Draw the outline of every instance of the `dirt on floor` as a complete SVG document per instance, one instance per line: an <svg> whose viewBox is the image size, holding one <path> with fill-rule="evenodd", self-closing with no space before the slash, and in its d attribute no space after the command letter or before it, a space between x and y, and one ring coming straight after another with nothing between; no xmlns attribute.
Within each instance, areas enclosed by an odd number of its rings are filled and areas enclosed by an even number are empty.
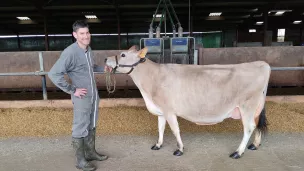
<svg viewBox="0 0 304 171"><path fill-rule="evenodd" d="M72 109L46 108L27 108L23 109L0 109L0 137L6 138L9 137L44 137L53 136L70 135L71 131L73 115ZM145 107L122 107L104 108L100 108L97 129L97 135L158 135L157 122L157 117L149 113ZM304 103L282 103L266 102L266 114L269 124L269 132L304 132ZM181 118L178 118L181 132L208 132L212 133L223 132L242 132L242 125L241 120L226 119L224 122L214 125L201 126L185 120ZM171 131L168 124L166 126L166 134L171 133Z"/></svg>

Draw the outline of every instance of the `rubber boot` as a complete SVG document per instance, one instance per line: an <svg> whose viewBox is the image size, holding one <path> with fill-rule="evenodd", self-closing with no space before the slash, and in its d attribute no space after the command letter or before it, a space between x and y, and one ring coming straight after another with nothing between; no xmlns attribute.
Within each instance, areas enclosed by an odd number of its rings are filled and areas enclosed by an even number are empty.
<svg viewBox="0 0 304 171"><path fill-rule="evenodd" d="M95 171L96 169L96 167L85 159L84 144L84 138L72 138L72 144L75 151L76 161L76 168L78 169L82 169L84 171Z"/></svg>
<svg viewBox="0 0 304 171"><path fill-rule="evenodd" d="M95 147L95 140L96 130L95 128L91 130L89 130L88 136L84 138L85 150L85 156L86 160L90 161L95 160L99 161L103 161L108 159L108 156L97 153Z"/></svg>

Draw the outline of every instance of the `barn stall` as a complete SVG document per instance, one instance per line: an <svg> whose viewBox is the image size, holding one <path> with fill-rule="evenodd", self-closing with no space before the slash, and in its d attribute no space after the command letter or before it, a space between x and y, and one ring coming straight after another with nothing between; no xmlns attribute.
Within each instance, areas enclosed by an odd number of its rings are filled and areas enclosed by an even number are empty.
<svg viewBox="0 0 304 171"><path fill-rule="evenodd" d="M101 97L97 133L100 138L97 143L98 148L112 157L106 164L101 163L97 166L109 170L142 168L159 166L159 170L166 167L176 170L195 170L199 168L229 169L233 170L237 168L258 168L257 166L248 164L253 157L254 161L260 163L260 168L275 169L281 168L286 169L292 168L296 170L303 166L297 161L302 159L302 149L292 153L297 159L286 156L294 146L300 145L303 138L304 124L304 101L302 87L304 83L302 67L304 62L303 55L304 49L300 47L262 47L257 48L244 48L198 49L199 65L216 63L225 64L261 60L267 61L273 68L270 80L266 106L269 128L268 135L262 141L263 145L257 153L245 152L247 164L239 166L237 162L228 160L228 155L240 143L242 135L242 125L240 120L227 119L223 122L216 125L200 126L180 118L179 123L186 150L181 162L177 162L172 155L176 142L168 126L165 131L165 146L162 152L151 151L150 148L157 139L157 118L148 112L144 102L130 77L124 74L115 74L116 84L116 91L109 95L106 90L105 73L96 73L96 78ZM39 159L31 160L31 164L18 164L23 167L41 168L41 163L50 168L59 162L60 167L65 167L62 161L72 163L73 154L68 149L69 139L61 137L70 136L73 116L71 98L56 88L45 75L59 56L60 52L6 52L0 54L1 91L0 110L0 135L7 155L18 154L20 159L35 155L42 156L48 155L53 160ZM97 64L104 65L104 57L117 54L121 51L94 51ZM193 162L190 158L199 158L204 153L213 163L205 163L210 160ZM30 144L18 144L21 138L31 138ZM16 165L8 159L3 160L8 168ZM286 160L295 165L287 166L277 161ZM269 157L278 156L279 160L272 159L273 165L269 165ZM147 162L145 158L151 158L158 156L155 160ZM64 152L70 155L69 159L62 157ZM194 164L183 165L183 162ZM14 148L6 145L13 144ZM137 160L136 164L130 160ZM116 166L118 161L121 166Z"/></svg>
<svg viewBox="0 0 304 171"><path fill-rule="evenodd" d="M72 116L72 106L69 95L64 93L55 86L47 77L47 72L59 57L61 51L47 51L45 52L4 52L0 53L0 61L1 65L0 70L1 75L0 79L1 83L0 88L2 90L0 103L1 113L1 123L2 131L0 136L10 137L11 136L36 136L69 135ZM268 62L271 66L273 70L271 74L266 106L270 124L270 131L302 131L303 127L304 99L302 87L304 86L304 76L303 72L304 60L304 47L243 47L241 48L198 48L198 65L219 64L233 64L252 61L261 60ZM106 90L105 77L105 73L96 73L95 77L100 93L100 126L99 134L153 134L157 133L157 117L149 114L145 107L144 102L140 94L132 80L128 75L119 73L113 76L116 81L115 92L109 95ZM198 126L181 119L181 126L183 131L197 132L208 131L206 132L235 131L239 131L241 127L241 122L229 119L225 122L214 126ZM105 51L94 51L94 57L97 64L104 66L104 61L105 57L118 54L122 51L113 50ZM35 127L31 127L31 122L39 123ZM283 121L289 117L288 123Z"/></svg>

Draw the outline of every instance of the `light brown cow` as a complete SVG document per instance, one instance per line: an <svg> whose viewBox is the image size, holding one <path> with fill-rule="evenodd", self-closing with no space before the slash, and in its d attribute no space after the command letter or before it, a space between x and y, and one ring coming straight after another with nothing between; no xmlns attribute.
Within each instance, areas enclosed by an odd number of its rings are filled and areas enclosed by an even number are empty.
<svg viewBox="0 0 304 171"><path fill-rule="evenodd" d="M181 139L177 117L180 117L200 125L207 125L219 123L228 118L241 119L244 133L242 141L237 150L229 156L233 158L240 158L244 151L253 131L257 128L254 141L247 149L256 150L260 145L262 133L267 130L267 122L265 114L265 102L267 90L271 69L267 63L260 61L229 65L192 65L170 64L161 64L155 63L145 57L147 52L147 48L136 51L134 46L127 51L122 52L119 56L113 56L106 59L106 69L113 68L122 73L128 73L140 91L144 99L147 109L153 114L158 116L158 125L159 137L158 141L151 149L156 150L160 149L163 143L163 138L165 126L167 121L178 142L178 148L173 154L178 156L182 155L184 146Z"/></svg>

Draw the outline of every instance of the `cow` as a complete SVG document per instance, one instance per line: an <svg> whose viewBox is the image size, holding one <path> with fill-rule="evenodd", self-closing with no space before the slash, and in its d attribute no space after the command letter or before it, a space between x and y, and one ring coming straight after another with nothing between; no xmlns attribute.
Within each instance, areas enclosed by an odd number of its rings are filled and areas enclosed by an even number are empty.
<svg viewBox="0 0 304 171"><path fill-rule="evenodd" d="M242 121L243 127L243 138L238 148L230 154L231 158L236 159L241 158L252 134L256 129L254 141L247 148L251 150L257 150L261 144L261 137L267 130L268 122L265 113L265 105L267 89L271 71L270 65L263 61L258 61L235 64L230 64L220 65L218 64L200 65L166 63L164 64L156 63L150 60L146 56L148 50L147 47L137 51L134 46L127 50L123 51L118 55L105 58L105 70L113 73L117 71L128 74L138 88L143 98L148 111L154 115L158 116L158 142L150 148L153 150L159 150L162 146L165 127L167 121L176 138L178 147L172 155L179 156L183 155L184 146L181 137L177 116L199 125L210 125L219 123L228 118L238 119Z"/></svg>

